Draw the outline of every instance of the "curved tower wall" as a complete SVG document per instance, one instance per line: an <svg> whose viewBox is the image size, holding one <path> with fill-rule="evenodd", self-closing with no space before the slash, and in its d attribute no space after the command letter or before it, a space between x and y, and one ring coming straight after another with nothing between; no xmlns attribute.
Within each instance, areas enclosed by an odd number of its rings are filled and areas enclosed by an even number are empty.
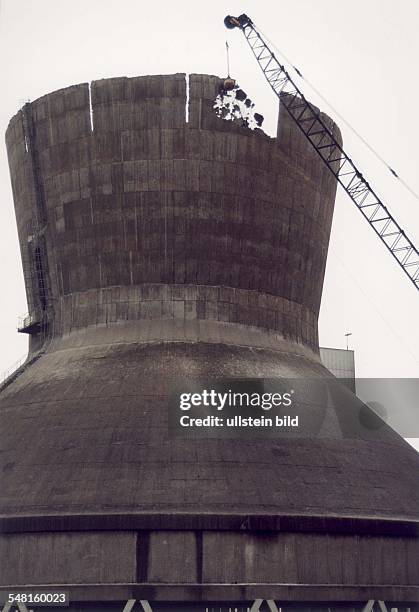
<svg viewBox="0 0 419 612"><path fill-rule="evenodd" d="M336 186L334 180L282 110L277 140L234 126L217 118L212 107L222 81L216 77L190 76L189 122L185 124L186 90L185 74L163 77L118 78L92 82L90 110L88 84L77 85L39 98L12 119L7 138L21 249L27 251L37 223L48 281L46 300L51 308L50 325L55 336L92 326L120 321L169 320L219 322L260 329L318 350L317 321ZM25 267L29 304L39 311L33 269ZM34 165L37 182L32 179Z"/></svg>
<svg viewBox="0 0 419 612"><path fill-rule="evenodd" d="M358 418L359 402L346 390L334 404L307 406L308 413L326 418L322 437L314 439L177 439L168 435L167 412L174 379L205 382L221 378L320 378L328 375L318 358L317 322L336 186L336 182L280 107L277 140L217 118L212 108L222 80L212 76L189 75L189 120L186 124L186 75L109 79L92 83L79 85L55 92L26 105L11 121L6 136L30 314L22 330L30 333L31 351L27 364L0 392L1 508L0 558L8 560L0 575L0 586L54 585L68 591L73 602L120 602L132 598L160 601L248 601L265 598L304 602L357 602L360 610L368 599L410 602L417 598L418 455L387 427L372 437L348 435L348 421Z"/></svg>

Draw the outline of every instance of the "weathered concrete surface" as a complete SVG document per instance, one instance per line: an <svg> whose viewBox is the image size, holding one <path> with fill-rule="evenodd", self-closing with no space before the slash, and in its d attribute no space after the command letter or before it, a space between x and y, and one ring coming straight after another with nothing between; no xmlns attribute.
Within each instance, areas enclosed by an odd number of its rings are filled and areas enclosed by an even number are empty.
<svg viewBox="0 0 419 612"><path fill-rule="evenodd" d="M46 351L0 394L2 468L0 521L4 534L1 545L11 562L0 583L71 583L75 598L111 600L115 592L159 599L216 600L267 596L306 600L358 601L369 598L411 601L417 588L418 454L388 428L355 439L348 434L348 421L358 417L359 403L355 397L329 407L328 435L318 439L244 440L178 440L167 435L168 397L174 380L207 381L216 378L258 377L319 378L328 375L318 359L317 322L336 186L334 180L281 110L277 140L218 119L211 108L221 80L206 75L190 75L189 123L185 123L186 83L183 74L164 77L117 78L92 83L93 132L91 128L88 84L78 85L40 98L11 120L7 140L20 241L24 263L40 250L45 256L43 271L47 295L48 342L41 333L31 336L33 354L43 343ZM44 552L43 561L33 569L10 550L14 542L31 557L34 545ZM25 268L29 304L40 309L40 288ZM95 571L77 558L84 554L95 562ZM49 567L55 554L63 561L57 570Z"/></svg>
<svg viewBox="0 0 419 612"><path fill-rule="evenodd" d="M326 439L218 439L184 440L171 437L168 431L168 399L176 380L207 382L220 377L302 377L319 378L323 373L323 366L301 355L293 355L273 350L201 342L145 343L116 341L100 345L57 349L44 355L1 394L2 448L5 457L1 501L2 513L8 515L33 515L38 513L129 512L224 512L271 512L415 519L417 511L415 503L416 453L387 427L370 439L351 439L351 432L345 429L345 405L333 407L334 428ZM361 402L355 398L349 407L355 418Z"/></svg>
<svg viewBox="0 0 419 612"><path fill-rule="evenodd" d="M356 585L386 586L388 594L395 587L402 586L413 591L419 568L416 542L414 538L372 536L366 539L355 535L338 535L260 532L161 530L134 532L97 532L43 533L3 535L0 539L0 553L9 561L3 568L0 585L23 584L58 584L93 585L100 583L115 585L139 583L158 586L163 585L258 585L340 585L353 589ZM37 558L48 559L49 563L33 563Z"/></svg>
<svg viewBox="0 0 419 612"><path fill-rule="evenodd" d="M40 185L48 219L46 234L51 297L54 301L54 332L59 335L87 325L141 318L217 320L260 327L317 349L317 320L336 186L333 178L307 147L296 156L292 137L297 130L285 122L277 140L219 120L212 108L221 81L217 78L191 74L189 124L185 123L186 86L184 74L164 78L148 77L100 80L91 84L94 131L90 128L88 84L74 86L36 100L30 105ZM26 151L22 112L10 122L7 139L21 246L25 252L37 215L34 182L29 180L32 158ZM29 303L36 303L36 296L30 296Z"/></svg>
<svg viewBox="0 0 419 612"><path fill-rule="evenodd" d="M25 584L43 584L60 583L63 579L67 583L107 583L136 582L135 568L137 533L96 533L76 533L14 534L0 536L0 557L8 561L1 564L0 585Z"/></svg>

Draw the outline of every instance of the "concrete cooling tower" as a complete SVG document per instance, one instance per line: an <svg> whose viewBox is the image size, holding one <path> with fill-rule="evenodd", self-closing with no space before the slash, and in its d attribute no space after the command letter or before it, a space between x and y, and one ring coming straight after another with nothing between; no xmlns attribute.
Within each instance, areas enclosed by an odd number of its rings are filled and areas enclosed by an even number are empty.
<svg viewBox="0 0 419 612"><path fill-rule="evenodd" d="M216 115L213 104L224 81L211 75L176 75L109 79L68 87L27 104L11 120L6 137L29 311L19 330L30 335L28 361L3 384L0 394L1 505L0 590L68 592L71 610L163 610L262 609L261 599L283 610L363 610L369 599L416 610L419 570L417 453L385 425L374 431L350 429L359 416L360 402L346 389L339 399L307 407L315 421L320 410L324 424L315 435L272 437L181 437L169 429L173 381L194 385L221 379L320 380L332 377L320 363L317 324L337 182L280 106L277 139ZM322 114L336 135L339 129Z"/></svg>

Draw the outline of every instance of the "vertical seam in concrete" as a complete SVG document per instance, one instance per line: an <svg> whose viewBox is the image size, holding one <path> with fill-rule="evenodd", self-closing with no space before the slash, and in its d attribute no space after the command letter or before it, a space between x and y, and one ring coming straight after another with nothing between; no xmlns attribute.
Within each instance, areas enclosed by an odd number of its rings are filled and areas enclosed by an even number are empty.
<svg viewBox="0 0 419 612"><path fill-rule="evenodd" d="M167 213L169 196L166 196L164 202L164 273L166 276L167 270Z"/></svg>
<svg viewBox="0 0 419 612"><path fill-rule="evenodd" d="M130 284L133 285L134 285L133 268L133 262L132 251L130 248L129 253L129 257L130 275Z"/></svg>
<svg viewBox="0 0 419 612"><path fill-rule="evenodd" d="M99 272L99 287L102 287L103 282L102 273L102 264L101 255L99 252L98 256Z"/></svg>
<svg viewBox="0 0 419 612"><path fill-rule="evenodd" d="M196 580L198 584L202 584L203 580L203 534L202 530L195 532L196 550L196 574L197 572Z"/></svg>
<svg viewBox="0 0 419 612"><path fill-rule="evenodd" d="M136 583L143 583L147 582L148 578L149 553L150 549L150 531L137 531L136 550Z"/></svg>
<svg viewBox="0 0 419 612"><path fill-rule="evenodd" d="M186 88L186 93L185 114L185 119L186 123L189 123L189 114L190 94L190 87L189 74L187 73L185 74Z"/></svg>
<svg viewBox="0 0 419 612"><path fill-rule="evenodd" d="M90 125L92 133L94 130L94 118L93 111L92 98L91 85L92 81L88 83L89 103Z"/></svg>
<svg viewBox="0 0 419 612"><path fill-rule="evenodd" d="M91 195L89 198L90 211L90 215L92 224L94 224L94 217L93 204L93 200ZM81 186L80 184L80 188L81 190Z"/></svg>

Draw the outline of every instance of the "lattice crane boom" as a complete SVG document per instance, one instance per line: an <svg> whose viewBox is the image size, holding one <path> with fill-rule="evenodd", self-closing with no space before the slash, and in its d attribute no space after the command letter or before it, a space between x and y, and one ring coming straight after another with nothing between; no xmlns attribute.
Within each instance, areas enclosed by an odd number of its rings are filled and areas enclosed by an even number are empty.
<svg viewBox="0 0 419 612"><path fill-rule="evenodd" d="M378 196L352 160L344 151L339 141L316 108L308 102L285 68L278 60L265 42L250 18L244 14L238 17L227 16L224 21L227 28L232 29L237 27L242 31L267 81L292 118L365 218L413 284L419 291L419 252Z"/></svg>

